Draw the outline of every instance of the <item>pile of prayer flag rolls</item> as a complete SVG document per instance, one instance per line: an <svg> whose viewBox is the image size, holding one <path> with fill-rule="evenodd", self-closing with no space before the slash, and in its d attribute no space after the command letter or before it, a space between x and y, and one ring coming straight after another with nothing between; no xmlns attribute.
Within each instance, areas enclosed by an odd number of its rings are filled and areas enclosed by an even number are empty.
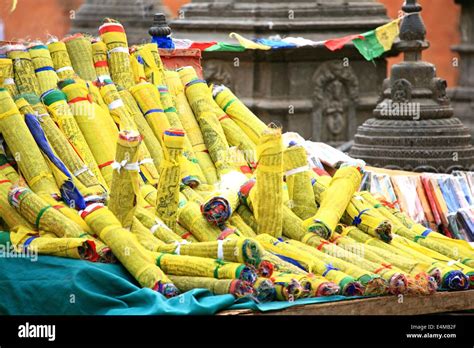
<svg viewBox="0 0 474 348"><path fill-rule="evenodd" d="M30 252L81 259L85 262L120 262L142 287L153 289L168 297L196 288L205 288L215 294L230 294L259 301L291 301L299 298L336 295L359 296L404 294L431 294L439 289L462 290L474 287L474 249L465 241L452 239L429 228L420 216L401 212L409 203L394 201L403 185L419 185L411 179L388 180L381 174L372 178L379 188L362 191L368 174L362 162L349 160L341 162L332 176L322 167L316 146L271 124L267 126L225 86L209 86L190 66L171 71L164 69L156 43L129 47L125 28L118 22L108 19L100 26L97 39L81 34L51 41L0 47L0 222L2 243L10 243L17 253ZM474 178L459 172L454 180L423 175L418 184L433 188L425 201L416 201L413 207L422 212L426 205L438 208L427 219L450 225L449 212L456 209L463 236L473 232L474 222L466 212L473 206L472 195L466 195ZM464 196L459 206L451 195Z"/></svg>

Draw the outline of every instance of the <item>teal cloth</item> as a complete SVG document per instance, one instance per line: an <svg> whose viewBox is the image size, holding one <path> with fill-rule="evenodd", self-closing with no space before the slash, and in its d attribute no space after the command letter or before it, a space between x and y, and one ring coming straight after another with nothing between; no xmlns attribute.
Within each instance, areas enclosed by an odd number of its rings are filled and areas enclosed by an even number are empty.
<svg viewBox="0 0 474 348"><path fill-rule="evenodd" d="M34 258L0 257L0 314L17 315L190 315L211 315L226 309L251 309L263 311L278 310L295 305L333 301L345 300L349 298L338 296L304 299L291 302L273 302L257 304L250 299L236 299L231 295L212 295L208 290L196 289L171 299L167 299L160 294L149 289L141 289L124 267L118 264L103 264L57 257L40 255Z"/></svg>

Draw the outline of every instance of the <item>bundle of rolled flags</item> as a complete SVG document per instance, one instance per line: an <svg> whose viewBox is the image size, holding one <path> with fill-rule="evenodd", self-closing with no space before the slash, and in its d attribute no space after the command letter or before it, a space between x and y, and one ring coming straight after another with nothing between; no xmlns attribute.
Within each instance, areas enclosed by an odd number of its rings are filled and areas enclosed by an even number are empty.
<svg viewBox="0 0 474 348"><path fill-rule="evenodd" d="M408 293L431 294L439 289L462 290L474 287L474 250L466 241L451 239L429 228L368 191L358 191L365 173L363 162L347 159L338 163L332 176L322 168L317 147L292 133L283 134L280 128L262 123L226 86L209 86L190 66L171 71L164 69L156 43L129 47L123 25L108 18L100 27L98 38L76 35L60 40L3 46L0 61L0 131L2 135L0 158L0 215L5 232L0 234L0 242L12 244L17 252L34 251L43 254L82 259L86 262L120 262L141 286L153 289L168 297L196 288L205 288L215 293L252 298L256 301L291 300L306 297L335 295L362 296Z"/></svg>

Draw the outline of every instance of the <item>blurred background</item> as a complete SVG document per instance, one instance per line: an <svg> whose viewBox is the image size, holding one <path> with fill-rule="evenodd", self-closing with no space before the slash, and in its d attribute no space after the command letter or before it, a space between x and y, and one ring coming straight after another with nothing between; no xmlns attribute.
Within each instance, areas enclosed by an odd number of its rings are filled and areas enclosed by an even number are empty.
<svg viewBox="0 0 474 348"><path fill-rule="evenodd" d="M71 30L71 18L75 16L75 11L83 4L84 0L18 0L15 12L11 12L12 0L1 0L0 5L0 40L18 40L25 39L32 40L36 39L45 40L48 35L53 35L61 38ZM424 58L436 65L438 76L445 78L450 87L456 86L458 79L458 69L452 65L452 60L458 56L450 47L460 42L459 22L460 16L460 7L450 0L418 0L423 7L423 17L427 30L427 38L430 42L431 48L424 52ZM165 6L169 13L170 19L178 15L180 7L191 1L187 0L161 0L161 4ZM396 18L402 4L402 0L378 0L386 6L388 17ZM395 62L399 61L402 57L395 57L388 60L389 66ZM148 34L143 31L143 37L148 39ZM135 0L139 4L144 0Z"/></svg>

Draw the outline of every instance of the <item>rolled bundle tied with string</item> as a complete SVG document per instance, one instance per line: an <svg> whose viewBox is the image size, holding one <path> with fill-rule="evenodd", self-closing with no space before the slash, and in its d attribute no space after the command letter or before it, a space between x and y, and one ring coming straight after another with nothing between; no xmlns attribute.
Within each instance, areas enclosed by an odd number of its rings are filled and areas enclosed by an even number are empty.
<svg viewBox="0 0 474 348"><path fill-rule="evenodd" d="M245 133L255 144L258 144L262 134L268 127L240 101L230 90L230 89L224 86L214 86L213 94L215 100L218 105Z"/></svg>
<svg viewBox="0 0 474 348"><path fill-rule="evenodd" d="M217 170L218 175L220 176L232 170L232 166L228 154L229 145L224 132L215 112L215 108L212 108L212 96L205 80L199 80L193 67L185 67L178 70L182 82L185 86L185 92L188 100L200 127L206 147Z"/></svg>
<svg viewBox="0 0 474 348"><path fill-rule="evenodd" d="M160 143L153 133L152 130L146 121L141 111L133 97L128 90L120 90L119 94L138 130L143 137L143 141L141 146L145 148L143 151L144 156L149 155L149 156L144 158L149 158L153 161L148 161L141 165L142 171L148 171L154 180L149 180L152 184L156 184L159 176L158 168L164 157L162 148Z"/></svg>
<svg viewBox="0 0 474 348"><path fill-rule="evenodd" d="M359 243L364 243L364 251L368 250L374 253L380 254L383 250L386 254L386 262L392 262L394 266L395 266L413 275L421 272L425 272L429 274L439 281L440 279L439 268L432 266L433 260L428 260L428 262L421 263L412 257L407 253L402 251L390 244L384 242L365 233L354 226L349 226L341 228L338 225L338 231L340 228L341 237L346 244L345 239L346 236ZM373 250L372 247L378 248Z"/></svg>
<svg viewBox="0 0 474 348"><path fill-rule="evenodd" d="M104 188L100 186L98 181L75 150L64 134L57 126L48 113L45 107L37 96L30 94L21 94L17 96L15 103L23 115L28 113L36 115L47 138L54 151L61 160L71 172L75 176L73 180L84 197L86 201L95 200L105 194Z"/></svg>
<svg viewBox="0 0 474 348"><path fill-rule="evenodd" d="M262 247L257 241L246 238L239 238L197 243L190 243L186 241L179 242L172 244L159 245L157 251L167 253L182 255L196 256L208 258L215 258L230 262L243 263L258 268L262 260L263 253L264 251Z"/></svg>
<svg viewBox="0 0 474 348"><path fill-rule="evenodd" d="M377 211L378 210L369 204L359 195L355 194L348 205L344 214L341 220L344 224L358 227L359 229L372 236L380 239L385 242L389 243L392 239L392 223Z"/></svg>
<svg viewBox="0 0 474 348"><path fill-rule="evenodd" d="M370 255L370 253L376 257L369 255L365 255L366 250L364 248L364 262L360 261L357 264L366 269L376 274L378 274L388 282L388 289L391 294L402 294L413 291L409 287L409 282L410 274L387 262L384 262L383 258L379 258L375 253L371 253L371 251L367 251ZM359 246L352 241L352 242L347 241L344 236L339 239L338 238L336 244L345 250L353 250ZM347 256L343 259L349 262L352 262L353 257ZM336 233L333 235L336 237L341 236ZM307 243L311 245L313 244Z"/></svg>
<svg viewBox="0 0 474 348"><path fill-rule="evenodd" d="M249 194L252 204L255 217L258 224L258 233L266 233L279 238L282 234L282 223L283 191L282 156L282 150L281 129L277 129L267 128L260 140L257 149L258 166L256 172L256 181L255 186Z"/></svg>
<svg viewBox="0 0 474 348"><path fill-rule="evenodd" d="M270 302L275 300L276 298L277 293L274 285L272 281L273 280L267 279L269 278L258 277L256 281L253 285L253 287L255 291L255 297L257 301L262 302Z"/></svg>
<svg viewBox="0 0 474 348"><path fill-rule="evenodd" d="M255 237L257 235L255 231L249 226L237 212L234 212L228 221L228 224L236 228L240 231L243 236L251 238Z"/></svg>
<svg viewBox="0 0 474 348"><path fill-rule="evenodd" d="M361 192L361 195L368 204L376 208L379 213L391 221L394 227L395 234L402 236L411 241L418 243L419 245L443 255L451 259L456 260L460 259L460 262L471 268L474 266L474 249L465 241L452 239L431 230L422 225L415 222L405 214L395 209L390 208L382 204L368 192Z"/></svg>
<svg viewBox="0 0 474 348"><path fill-rule="evenodd" d="M193 236L201 242L214 241L218 239L221 234L221 230L217 226L209 224L205 217L201 213L200 205L194 202L187 202L184 206L180 207L178 211L178 222L190 232L191 232Z"/></svg>
<svg viewBox="0 0 474 348"><path fill-rule="evenodd" d="M17 188L12 188L9 194L9 202L11 206L15 207L26 220L33 224L36 229L51 232L60 237L65 237L80 238L88 234L80 227L80 226L67 218L44 200L29 189L24 187L15 187Z"/></svg>
<svg viewBox="0 0 474 348"><path fill-rule="evenodd" d="M88 81L95 81L97 77L94 66L92 54L92 49L91 42L90 38L86 37L82 34L79 33L66 38L62 40L65 43L68 54L74 70L81 79Z"/></svg>
<svg viewBox="0 0 474 348"><path fill-rule="evenodd" d="M102 41L106 44L107 48L108 63L111 77L116 84L126 89L128 89L134 85L133 75L131 69L128 44L127 37L123 26L119 22L107 19L105 23L99 27L99 33Z"/></svg>
<svg viewBox="0 0 474 348"><path fill-rule="evenodd" d="M312 291L310 295L312 297L317 297L337 295L340 291L340 287L332 281L329 281L325 278L321 276L315 275L313 273L309 273L305 276L310 283L311 283Z"/></svg>
<svg viewBox="0 0 474 348"><path fill-rule="evenodd" d="M111 79L110 74L107 58L107 45L102 41L98 40L92 43L92 54L93 62L97 77L100 82L104 81L106 79Z"/></svg>
<svg viewBox="0 0 474 348"><path fill-rule="evenodd" d="M159 54L158 47L156 43L148 43L137 47L137 56L141 57L146 78L151 83L156 86L163 85L165 84L165 70L161 58Z"/></svg>
<svg viewBox="0 0 474 348"><path fill-rule="evenodd" d="M185 134L183 130L170 128L165 131L163 135L164 153L164 159L160 166L160 177L157 189L156 212L157 216L161 218L173 231L177 222L177 218L179 198L179 189L181 174L181 160L183 151Z"/></svg>
<svg viewBox="0 0 474 348"><path fill-rule="evenodd" d="M143 287L147 287L159 292L167 297L172 297L178 295L179 291L159 267L156 266L148 251L141 246L133 234L121 227L120 221L115 217L113 213L101 204L94 204L87 207L81 214L84 219L98 236L102 240L109 246L116 257L138 282Z"/></svg>
<svg viewBox="0 0 474 348"><path fill-rule="evenodd" d="M185 134L184 150L183 154L186 160L183 164L187 169L188 175L183 178L183 183L192 187L198 186L204 180L204 174L199 166L190 141ZM174 103L166 85L159 85L158 89L163 107L171 127L180 129L184 129L177 113L177 109L174 107Z"/></svg>
<svg viewBox="0 0 474 348"><path fill-rule="evenodd" d="M40 94L57 87L58 77L53 66L53 62L48 49L47 46L41 44L33 46L28 49L35 72L38 81Z"/></svg>
<svg viewBox="0 0 474 348"><path fill-rule="evenodd" d="M323 194L327 189L329 186L332 179L332 177L330 176L319 176L315 174L312 174L315 172L311 173L312 177L311 181L313 194L314 194L315 200L318 206L321 204Z"/></svg>
<svg viewBox="0 0 474 348"><path fill-rule="evenodd" d="M248 163L255 164L256 158L256 145L247 135L230 117L230 116L217 105L214 99L211 98L209 102L217 117L221 125L227 140L230 146L235 146L243 152L244 156Z"/></svg>
<svg viewBox="0 0 474 348"><path fill-rule="evenodd" d="M249 179L254 176L253 171L256 165L255 162L250 166L246 159L246 154L237 147L233 146L229 148L229 156L231 165L234 169L234 170L243 174Z"/></svg>
<svg viewBox="0 0 474 348"><path fill-rule="evenodd" d="M105 80L103 84L101 84L100 89L100 94L108 108L110 116L112 117L115 123L119 125L119 130L132 130L136 129L135 123L132 118L117 89L116 85L110 80Z"/></svg>
<svg viewBox="0 0 474 348"><path fill-rule="evenodd" d="M282 273L284 274L276 275L272 278L273 283L276 293L276 300L281 301L289 301L291 302L300 298L305 297L303 296L310 292L305 290L299 281L291 274Z"/></svg>
<svg viewBox="0 0 474 348"><path fill-rule="evenodd" d="M215 295L231 294L237 298L248 297L252 297L255 295L255 291L251 284L238 279L218 279L207 277L179 276L170 275L169 277L171 280L177 287L183 293L191 290L200 288L208 290Z"/></svg>
<svg viewBox="0 0 474 348"><path fill-rule="evenodd" d="M124 227L130 227L131 225L137 198L136 194L139 194L139 177L138 148L141 142L141 135L135 131L121 131L117 143L116 158L111 167L113 170L113 175L108 206L110 210L118 219Z"/></svg>
<svg viewBox="0 0 474 348"><path fill-rule="evenodd" d="M173 97L179 119L185 131L190 142L198 163L206 180L201 183L207 183L212 184L217 182L217 174L216 169L208 152L205 144L201 130L186 97L184 91L184 87L182 83L178 72L174 71L165 71L165 77L170 93Z"/></svg>
<svg viewBox="0 0 474 348"><path fill-rule="evenodd" d="M339 257L339 253L344 254L344 250L341 251L337 246L330 251L331 247L325 247L324 250L319 250L304 243L292 240L288 240L287 243L294 246L303 251L308 253L321 260L333 265L347 274L358 280L365 288L364 295L383 295L388 293L388 282L379 275L371 272L358 266L356 263L350 261L348 262ZM337 255L337 257L331 255Z"/></svg>
<svg viewBox="0 0 474 348"><path fill-rule="evenodd" d="M248 226L252 228L252 229L257 235L258 228L258 224L252 212L249 207L245 204L240 204L237 209L237 211L236 211L243 220ZM242 191L239 191L239 197L243 203L244 203L242 193Z"/></svg>
<svg viewBox="0 0 474 348"><path fill-rule="evenodd" d="M176 234L180 236L183 240L185 240L189 242L198 243L198 240L186 229L182 226L178 224L176 226Z"/></svg>
<svg viewBox="0 0 474 348"><path fill-rule="evenodd" d="M0 130L10 150L14 155L17 163L22 174L33 191L39 194L59 196L59 189L52 175L52 172L41 153L23 118L13 100L5 89L0 89Z"/></svg>
<svg viewBox="0 0 474 348"><path fill-rule="evenodd" d="M130 115L134 121L139 131L143 136L148 149L153 159L156 166L160 166L159 165L163 159L163 152L160 141L158 139L154 134L152 129L146 120L139 106L131 93L127 90L121 89L123 90L118 91L119 95L127 108Z"/></svg>
<svg viewBox="0 0 474 348"><path fill-rule="evenodd" d="M18 93L32 93L40 96L40 90L38 81L35 74L35 70L29 53L23 45L17 45L15 46L6 47L7 55L8 58L12 59L13 63L14 73L14 81L18 89Z"/></svg>
<svg viewBox="0 0 474 348"><path fill-rule="evenodd" d="M16 171L11 165L15 163L12 160L10 163L9 157L8 159L5 153L3 153L0 149L0 174L6 177L6 179L10 180L13 185L21 184L20 183L21 179L22 180Z"/></svg>
<svg viewBox="0 0 474 348"><path fill-rule="evenodd" d="M151 83L141 83L129 89L135 99L152 131L163 147L163 135L166 129L172 128L171 127L160 100L160 96L158 90Z"/></svg>
<svg viewBox="0 0 474 348"><path fill-rule="evenodd" d="M309 218L315 215L317 211L314 194L312 189L311 180L311 170L309 166L305 149L301 146L291 146L283 151L283 169L287 184L291 210L300 218L304 220Z"/></svg>
<svg viewBox="0 0 474 348"><path fill-rule="evenodd" d="M70 109L80 130L86 141L88 146L92 153L104 180L109 188L112 182L112 176L113 170L111 166L115 155L115 138L111 138L104 121L104 117L98 115L100 108L97 104L93 103L86 88L72 80L66 80L61 83L62 90L66 95Z"/></svg>
<svg viewBox="0 0 474 348"><path fill-rule="evenodd" d="M13 184L7 177L0 173L0 217L6 224L11 230L21 226L27 228L31 230L34 229L33 225L28 222L16 209L9 204L8 196L11 188Z"/></svg>
<svg viewBox="0 0 474 348"><path fill-rule="evenodd" d="M53 66L59 79L61 80L76 77L76 74L72 66L72 63L68 53L67 48L65 43L61 41L50 41L47 46L53 63Z"/></svg>
<svg viewBox="0 0 474 348"><path fill-rule="evenodd" d="M362 177L360 168L351 166L346 166L338 169L321 198L320 206L317 212L313 217L307 219L302 223L309 232L313 232L326 239L330 239L333 231L339 222L350 202L353 195L358 189L360 185ZM350 209L351 213L353 213L353 209Z"/></svg>
<svg viewBox="0 0 474 348"><path fill-rule="evenodd" d="M55 234L41 231L37 232L22 226L21 226L11 232L10 236L11 242L17 252L33 252L46 255L85 260L93 262L99 261L100 257L96 251L95 243L91 240L84 238L72 238L64 237L58 238Z"/></svg>
<svg viewBox="0 0 474 348"><path fill-rule="evenodd" d="M238 279L254 284L257 279L257 274L253 268L240 263L231 262L227 262L217 259L205 258L193 256L176 255L164 253L152 253L158 267L160 267L165 273L170 275L208 277L218 279Z"/></svg>
<svg viewBox="0 0 474 348"><path fill-rule="evenodd" d="M289 280L296 280L300 284L301 288L301 293L297 294L293 299L298 298L304 298L313 297L313 292L314 294L315 289L313 289L313 282L305 275L284 273L280 272L277 272L273 274L272 278L276 284L278 278L282 279L286 278Z"/></svg>
<svg viewBox="0 0 474 348"><path fill-rule="evenodd" d="M446 257L436 252L422 246L406 238L397 235L391 243L400 255L405 255L421 263L424 263L430 265L426 272L435 278L440 286L445 289L454 290L464 290L470 287L470 278L472 278L472 269L463 267L463 264L458 261L453 260L447 261ZM433 274L434 270L438 270L439 275ZM465 274L470 272L470 274Z"/></svg>
<svg viewBox="0 0 474 348"><path fill-rule="evenodd" d="M157 238L162 241L166 243L173 243L177 241L180 242L183 240L179 235L174 232L160 219L154 215L154 212L150 211L139 205L135 209L134 216Z"/></svg>
<svg viewBox="0 0 474 348"><path fill-rule="evenodd" d="M146 82L147 80L145 73L144 64L143 60L140 55L138 55L134 47L130 51L130 65L134 82L135 84L140 83L144 81Z"/></svg>
<svg viewBox="0 0 474 348"><path fill-rule="evenodd" d="M353 277L347 274L336 267L330 262L323 261L322 258L316 257L309 253L294 246L284 242L267 234L259 234L256 238L266 250L271 252L280 258L301 268L306 271L320 275L337 284L340 288L343 295L348 296L358 296L364 294L365 289L363 285Z"/></svg>
<svg viewBox="0 0 474 348"><path fill-rule="evenodd" d="M47 109L53 119L63 133L83 160L86 165L97 179L102 186L107 187L107 186L91 150L75 119L67 102L67 97L62 91L56 90L50 90L41 96L42 101L47 107Z"/></svg>
<svg viewBox="0 0 474 348"><path fill-rule="evenodd" d="M6 58L0 58L0 88L5 88L9 93L13 97L19 93L14 80L13 62L12 59Z"/></svg>
<svg viewBox="0 0 474 348"><path fill-rule="evenodd" d="M160 246L166 245L166 243L157 238L151 233L150 229L146 228L136 217L133 217L132 222L130 229L131 233L134 234L139 243L146 249L150 251L157 251Z"/></svg>

